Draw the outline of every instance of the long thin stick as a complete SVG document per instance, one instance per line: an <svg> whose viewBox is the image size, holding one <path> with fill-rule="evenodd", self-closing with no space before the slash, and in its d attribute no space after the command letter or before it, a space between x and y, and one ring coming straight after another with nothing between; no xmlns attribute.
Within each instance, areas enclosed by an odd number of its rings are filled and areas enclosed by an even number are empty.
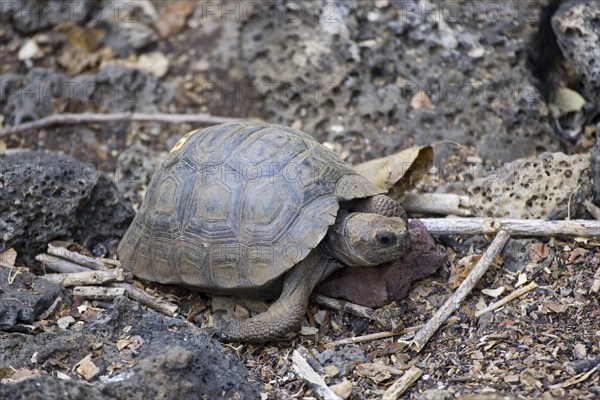
<svg viewBox="0 0 600 400"><path fill-rule="evenodd" d="M92 285L99 285L110 282L119 281L124 281L131 274L121 269L114 269L112 270L90 270L82 272L47 274L41 277L45 279L62 285L66 287Z"/></svg>
<svg viewBox="0 0 600 400"><path fill-rule="evenodd" d="M409 213L418 213L448 215L454 215L464 217L468 217L473 215L470 205L469 197L465 195L459 195L448 193L421 193L417 194L407 193L402 196L401 204L405 211Z"/></svg>
<svg viewBox="0 0 600 400"><path fill-rule="evenodd" d="M113 287L126 289L125 290L126 295L131 299L156 310L166 315L173 317L177 314L179 308L177 305L158 299L141 289L128 283L120 282L114 282L109 285Z"/></svg>
<svg viewBox="0 0 600 400"><path fill-rule="evenodd" d="M532 282L527 285L519 289L512 292L508 295L502 299L477 312L474 316L479 317L485 313L491 311L495 310L499 308L510 301L519 297L538 287L538 285L534 282Z"/></svg>
<svg viewBox="0 0 600 400"><path fill-rule="evenodd" d="M422 325L417 325L419 326L408 327L401 330L397 332L380 332L359 336L342 339L333 342L325 343L325 348L330 348L335 347L339 345L351 344L382 339L393 337L401 335L404 336L399 339L405 341L410 339L412 333L416 332L418 329L422 328Z"/></svg>
<svg viewBox="0 0 600 400"><path fill-rule="evenodd" d="M47 268L53 271L61 273L69 273L84 272L89 271L89 268L73 262L45 253L41 253L34 257L35 259L43 264Z"/></svg>
<svg viewBox="0 0 600 400"><path fill-rule="evenodd" d="M331 308L335 310L347 312L360 317L368 318L372 318L376 310L359 305L346 301L332 298L325 296L317 294L311 295L311 299L314 303L325 306Z"/></svg>
<svg viewBox="0 0 600 400"><path fill-rule="evenodd" d="M480 259L473 269L457 290L443 305L416 335L410 343L410 349L420 352L433 335L453 312L457 310L462 302L472 290L479 280L487 271L494 260L500 252L509 238L508 232L500 231Z"/></svg>
<svg viewBox="0 0 600 400"><path fill-rule="evenodd" d="M30 130L34 130L54 126L76 125L90 123L129 122L157 122L177 124L178 123L190 123L206 125L214 125L229 122L239 121L240 119L234 118L215 116L208 114L177 114L155 113L111 113L107 114L89 113L66 113L51 115L32 122L29 122L14 126L8 126L0 131L0 138Z"/></svg>
<svg viewBox="0 0 600 400"><path fill-rule="evenodd" d="M399 398L404 394L404 392L410 388L410 386L420 378L422 374L422 370L415 366L413 366L407 371L386 390L383 395L382 400L395 400Z"/></svg>
<svg viewBox="0 0 600 400"><path fill-rule="evenodd" d="M107 270L106 266L95 258L71 251L63 247L58 247L48 243L47 253L87 267L96 270Z"/></svg>
<svg viewBox="0 0 600 400"><path fill-rule="evenodd" d="M509 219L479 218L429 218L420 220L425 226L430 234L437 235L470 235L495 234L502 230L507 232L512 236L526 236L530 237L541 236L600 237L600 221L588 220L531 220Z"/></svg>

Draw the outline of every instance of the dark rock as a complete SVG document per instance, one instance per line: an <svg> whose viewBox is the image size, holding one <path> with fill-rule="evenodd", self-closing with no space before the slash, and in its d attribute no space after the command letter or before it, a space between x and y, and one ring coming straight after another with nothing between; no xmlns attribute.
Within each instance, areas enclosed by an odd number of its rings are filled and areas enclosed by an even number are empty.
<svg viewBox="0 0 600 400"><path fill-rule="evenodd" d="M117 161L116 183L119 190L124 196L134 204L140 204L143 198L143 194L148 186L152 176L161 163L165 156L166 152L158 154L152 151L149 147L136 144L134 144L119 154Z"/></svg>
<svg viewBox="0 0 600 400"><path fill-rule="evenodd" d="M92 165L82 163L58 152L20 151L0 156L0 233L0 252L12 247L18 252L20 262L33 263L33 259L47 243L53 240L73 240L92 249L97 243L121 237L129 226L134 214L133 208L120 197L113 182Z"/></svg>
<svg viewBox="0 0 600 400"><path fill-rule="evenodd" d="M450 391L442 389L430 389L424 391L418 395L417 400L449 400L454 399L454 395Z"/></svg>
<svg viewBox="0 0 600 400"><path fill-rule="evenodd" d="M133 54L141 52L157 46L158 36L152 28L152 19L145 13L141 7L137 7L132 4L119 6L109 2L105 2L99 11L98 18L94 19L88 26L97 29L103 33L102 45L110 47L114 55L121 58L126 58Z"/></svg>
<svg viewBox="0 0 600 400"><path fill-rule="evenodd" d="M600 205L600 140L596 139L594 145L590 151L590 160L592 171L592 175L594 198L594 202L596 205ZM600 121L596 128L596 132L600 132Z"/></svg>
<svg viewBox="0 0 600 400"><path fill-rule="evenodd" d="M84 385L76 380L64 381L46 376L0 386L0 399L77 399L81 398L102 399L203 399L223 398L248 399L259 398L259 384L250 377L244 366L214 340L210 338L193 325L182 319L170 318L141 307L127 298L116 298L111 307L99 315L97 319L79 331L59 330L48 330L36 336L14 334L10 335L0 334L0 364L21 368L53 368L69 374L78 362L88 354L92 353L94 362L101 370L91 381L92 385ZM99 376L107 372L106 367L112 363L124 363L115 345L119 338L140 335L143 341L138 353L131 353L137 358L133 367L99 381ZM37 365L31 361L33 353L37 353ZM132 328L126 335L122 332L127 326ZM31 394L34 388L42 397Z"/></svg>
<svg viewBox="0 0 600 400"><path fill-rule="evenodd" d="M598 55L598 45L600 41L600 32L598 27L600 18L600 3L595 1L579 0L571 0L563 2L552 18L552 25L563 54L571 63L582 81L587 92L587 97L600 106L600 59Z"/></svg>
<svg viewBox="0 0 600 400"><path fill-rule="evenodd" d="M338 368L340 376L344 376L347 374L352 372L358 363L365 363L369 362L364 351L358 345L347 345L340 348L332 349L328 349L316 355L316 358L322 366L333 365Z"/></svg>
<svg viewBox="0 0 600 400"><path fill-rule="evenodd" d="M23 34L32 34L41 30L48 29L57 25L67 22L75 24L83 22L89 18L93 18L98 11L93 0L69 1L47 0L43 1L35 0L26 0L24 1L11 1L3 2L2 7L3 18L7 19L11 16L10 20L15 30Z"/></svg>
<svg viewBox="0 0 600 400"><path fill-rule="evenodd" d="M52 114L51 101L66 101L70 107L76 109L85 105L93 104L95 108L105 111L122 112L132 112L140 109L146 112L158 111L158 103L169 103L172 99L174 90L169 84L162 84L154 77L142 71L113 64L105 67L95 74L83 74L72 77L56 73L46 68L33 68L25 75L11 74L3 81L0 90L0 102L7 103L3 111L6 123L14 125L37 119ZM113 133L115 125L110 125Z"/></svg>
<svg viewBox="0 0 600 400"><path fill-rule="evenodd" d="M531 260L530 252L532 245L542 243L538 240L534 239L509 239L501 253L504 262L503 267L509 271L514 272L522 272Z"/></svg>
<svg viewBox="0 0 600 400"><path fill-rule="evenodd" d="M61 286L36 276L28 272L23 272L15 273L16 271L0 266L0 331L9 331L20 323L29 324L36 320L39 315L50 307L55 300L60 294L62 290ZM10 281L9 276L15 276L14 281Z"/></svg>
<svg viewBox="0 0 600 400"><path fill-rule="evenodd" d="M406 297L413 282L426 277L434 273L447 261L448 255L439 249L421 222L413 219L409 224L411 240L411 247L410 252L397 262L388 265L373 267L346 267L335 272L316 288L315 292L331 297L342 298L354 303L373 308L377 308L394 300L400 300Z"/></svg>
<svg viewBox="0 0 600 400"><path fill-rule="evenodd" d="M0 386L0 398L7 400L75 400L79 399L94 400L106 400L116 398L103 395L100 387L91 386L83 382L65 380L50 376L39 376L32 379L27 379L14 384Z"/></svg>

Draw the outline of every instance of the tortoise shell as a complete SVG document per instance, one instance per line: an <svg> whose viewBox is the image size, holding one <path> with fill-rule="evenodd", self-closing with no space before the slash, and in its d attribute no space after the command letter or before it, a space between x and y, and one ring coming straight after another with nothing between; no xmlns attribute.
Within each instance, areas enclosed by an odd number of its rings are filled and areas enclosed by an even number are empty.
<svg viewBox="0 0 600 400"><path fill-rule="evenodd" d="M235 122L192 131L178 141L153 177L139 211L118 247L118 254L122 264L140 278L167 284L175 284L213 293L254 294L258 290L273 287L283 274L308 255L323 239L334 222L341 202L375 195L384 192L340 160L337 155L307 134L290 128L255 122Z"/></svg>

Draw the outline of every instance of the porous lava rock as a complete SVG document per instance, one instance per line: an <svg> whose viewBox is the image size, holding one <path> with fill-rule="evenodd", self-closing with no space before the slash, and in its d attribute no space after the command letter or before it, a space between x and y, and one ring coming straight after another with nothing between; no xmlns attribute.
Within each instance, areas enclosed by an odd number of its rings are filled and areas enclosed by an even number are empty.
<svg viewBox="0 0 600 400"><path fill-rule="evenodd" d="M509 163L483 177L474 180L468 190L472 207L478 216L485 217L530 219L564 219L568 214L572 217L583 214L583 201L588 198L592 190L591 175L591 167L589 158L578 154L569 156L563 153L546 153L533 160L520 160Z"/></svg>
<svg viewBox="0 0 600 400"><path fill-rule="evenodd" d="M92 165L83 163L61 153L36 151L15 151L0 156L0 252L12 247L18 252L18 262L32 263L35 256L52 240L73 240L91 249L103 242L121 238L135 214L131 204L122 199L111 179Z"/></svg>

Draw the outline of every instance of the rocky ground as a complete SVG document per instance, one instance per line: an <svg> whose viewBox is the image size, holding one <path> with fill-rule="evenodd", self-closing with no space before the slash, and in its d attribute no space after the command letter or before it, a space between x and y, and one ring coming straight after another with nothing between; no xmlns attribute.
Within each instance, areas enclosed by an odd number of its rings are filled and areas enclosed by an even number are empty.
<svg viewBox="0 0 600 400"><path fill-rule="evenodd" d="M597 132L598 108L597 3L580 1L352 1L326 2L176 1L0 1L0 126L16 125L57 113L80 112L208 113L227 117L258 118L306 130L352 163L385 156L412 145L434 145L435 165L418 181L416 192L469 194L476 215L521 218L592 218L584 200L599 199L597 151L593 148ZM337 345L341 339L383 331L378 320L311 304L301 333L268 345L222 345L208 337L217 306L211 297L140 282L135 283L181 305L180 317L167 317L120 296L114 301L82 301L68 289L45 283L35 256L53 239L79 243L92 256L111 257L161 158L192 124L117 123L46 127L0 138L0 350L0 398L176 398L309 398L318 396L292 366L292 352L297 349L342 398L378 398L413 365L424 372L404 398L553 398L592 399L600 396L600 258L597 238L540 237L512 239L465 302L419 354L407 348L405 337ZM407 331L428 321L455 289L488 246L492 236L441 236L431 248L447 254L447 261L436 273L414 284L408 296L391 306ZM530 282L538 283L535 289L494 311L476 317L477 311ZM63 151L42 162L40 153L18 153L17 149ZM68 171L56 168L60 160L70 159ZM529 164L514 160L525 157L536 159ZM362 298L363 305L380 306Z"/></svg>

